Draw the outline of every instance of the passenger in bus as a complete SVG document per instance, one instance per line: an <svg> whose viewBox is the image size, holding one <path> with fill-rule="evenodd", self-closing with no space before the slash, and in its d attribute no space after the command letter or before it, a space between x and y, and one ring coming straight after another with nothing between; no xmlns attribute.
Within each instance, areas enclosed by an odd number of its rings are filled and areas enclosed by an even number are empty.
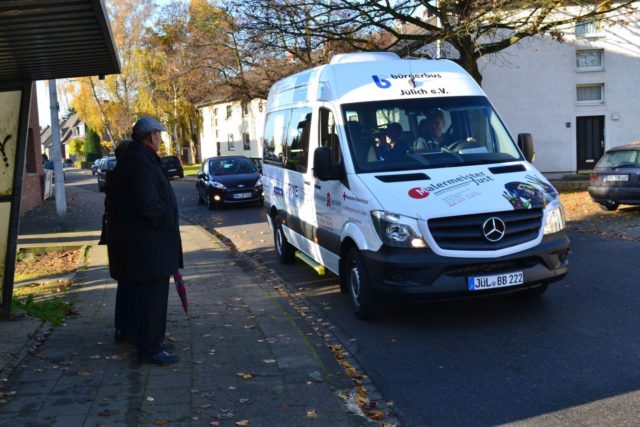
<svg viewBox="0 0 640 427"><path fill-rule="evenodd" d="M402 126L396 122L392 122L387 125L383 139L380 143L375 145L370 151L368 161L400 161L404 159L409 148L409 144L404 139Z"/></svg>

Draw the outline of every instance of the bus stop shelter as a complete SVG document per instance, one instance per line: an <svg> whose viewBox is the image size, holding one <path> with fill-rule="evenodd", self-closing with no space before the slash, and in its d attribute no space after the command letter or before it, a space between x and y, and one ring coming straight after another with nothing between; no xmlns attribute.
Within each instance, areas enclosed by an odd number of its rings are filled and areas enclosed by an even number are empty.
<svg viewBox="0 0 640 427"><path fill-rule="evenodd" d="M10 316L19 222L20 202L27 137L32 85L34 81L97 75L118 74L121 69L103 0L2 0L0 4L0 282L2 286L0 297L1 314L4 318Z"/></svg>

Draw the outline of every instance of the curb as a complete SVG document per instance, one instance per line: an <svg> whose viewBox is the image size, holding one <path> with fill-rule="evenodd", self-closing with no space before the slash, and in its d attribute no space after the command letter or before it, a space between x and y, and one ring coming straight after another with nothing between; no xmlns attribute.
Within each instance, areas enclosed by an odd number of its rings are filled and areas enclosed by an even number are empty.
<svg viewBox="0 0 640 427"><path fill-rule="evenodd" d="M54 331L54 327L41 320L40 323L32 333L27 334L27 339L25 343L14 356L4 366L0 367L0 390L2 390L3 384L12 374L16 367L20 365L24 359L28 354L36 354L49 336ZM49 283L64 280L70 280L72 289L84 276L84 271L88 266L88 255L91 245L82 245L77 247L81 252L76 270L73 272L43 280L36 278L26 281L18 282L22 285L33 283Z"/></svg>

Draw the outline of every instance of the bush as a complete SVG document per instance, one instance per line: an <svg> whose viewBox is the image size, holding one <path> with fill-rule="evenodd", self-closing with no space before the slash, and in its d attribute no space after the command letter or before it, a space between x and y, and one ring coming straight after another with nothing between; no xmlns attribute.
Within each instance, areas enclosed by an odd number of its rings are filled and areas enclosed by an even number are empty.
<svg viewBox="0 0 640 427"><path fill-rule="evenodd" d="M77 161L74 163L74 167L84 169L91 169L92 164L93 166L93 161Z"/></svg>

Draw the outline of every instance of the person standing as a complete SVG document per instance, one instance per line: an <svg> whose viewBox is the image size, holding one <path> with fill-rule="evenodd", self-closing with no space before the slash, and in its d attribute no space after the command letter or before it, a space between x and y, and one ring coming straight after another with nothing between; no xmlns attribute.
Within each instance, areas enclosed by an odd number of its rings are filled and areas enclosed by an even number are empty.
<svg viewBox="0 0 640 427"><path fill-rule="evenodd" d="M132 311L136 321L135 341L139 360L163 365L178 362L178 356L166 352L164 343L170 276L183 267L182 246L179 232L177 202L172 188L161 167L157 153L161 143L160 132L167 129L152 117L142 117L133 125L132 140L119 155L114 174L117 187L110 190L117 195L108 211L107 226L107 240L110 274L122 286L130 289L132 297Z"/></svg>

